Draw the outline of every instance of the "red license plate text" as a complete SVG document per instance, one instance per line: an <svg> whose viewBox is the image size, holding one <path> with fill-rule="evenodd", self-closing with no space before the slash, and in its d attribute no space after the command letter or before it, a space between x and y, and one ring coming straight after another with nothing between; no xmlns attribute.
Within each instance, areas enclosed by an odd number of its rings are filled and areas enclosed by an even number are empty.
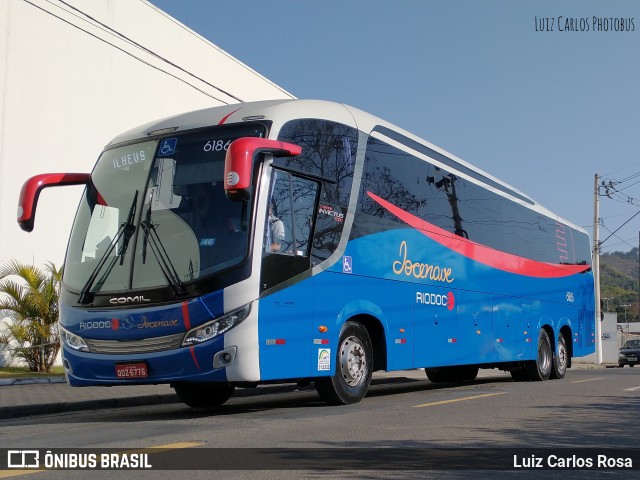
<svg viewBox="0 0 640 480"><path fill-rule="evenodd" d="M148 377L148 371L146 363L136 363L132 364L121 364L115 366L116 370L116 376L121 379L146 378Z"/></svg>

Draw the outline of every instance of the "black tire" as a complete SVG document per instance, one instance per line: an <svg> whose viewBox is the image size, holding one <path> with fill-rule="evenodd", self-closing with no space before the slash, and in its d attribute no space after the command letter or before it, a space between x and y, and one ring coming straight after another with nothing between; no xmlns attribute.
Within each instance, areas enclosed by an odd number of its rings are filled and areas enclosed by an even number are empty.
<svg viewBox="0 0 640 480"><path fill-rule="evenodd" d="M446 373L445 368L425 368L425 372L428 379L433 383L440 383L450 381Z"/></svg>
<svg viewBox="0 0 640 480"><path fill-rule="evenodd" d="M528 381L530 380L528 372L526 368L520 368L516 369L510 370L510 373L514 381Z"/></svg>
<svg viewBox="0 0 640 480"><path fill-rule="evenodd" d="M458 369L458 375L459 381L466 382L474 381L477 376L479 371L479 367L470 365L470 366L455 367Z"/></svg>
<svg viewBox="0 0 640 480"><path fill-rule="evenodd" d="M345 405L359 402L365 397L371 382L373 366L373 351L371 341L366 328L359 323L351 322L346 322L343 327L340 336L337 350L334 357L335 365L334 375L327 377L320 377L315 380L316 389L322 400L331 405Z"/></svg>
<svg viewBox="0 0 640 480"><path fill-rule="evenodd" d="M176 393L182 402L193 408L208 408L220 406L226 402L232 395L236 386L225 383L191 383L185 382L183 383L177 383L172 385Z"/></svg>
<svg viewBox="0 0 640 480"><path fill-rule="evenodd" d="M547 332L542 328L539 333L537 347L537 352L536 361L528 362L526 367L529 378L534 381L544 381L549 379L553 365L553 353Z"/></svg>
<svg viewBox="0 0 640 480"><path fill-rule="evenodd" d="M553 366L551 370L550 377L552 379L562 379L565 377L568 365L569 357L569 353L566 345L566 341L563 334L560 332L558 339L557 351L553 357Z"/></svg>

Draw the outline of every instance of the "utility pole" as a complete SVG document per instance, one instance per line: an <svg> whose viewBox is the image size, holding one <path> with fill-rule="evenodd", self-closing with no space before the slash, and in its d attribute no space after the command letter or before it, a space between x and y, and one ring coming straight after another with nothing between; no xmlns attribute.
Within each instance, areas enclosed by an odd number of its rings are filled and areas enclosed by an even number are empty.
<svg viewBox="0 0 640 480"><path fill-rule="evenodd" d="M595 364L598 365L602 363L602 320L600 285L600 272L599 257L600 253L599 234L599 223L600 219L599 208L599 176L595 173L594 190L594 211L593 234L593 257L592 261L593 265L595 297L595 348Z"/></svg>

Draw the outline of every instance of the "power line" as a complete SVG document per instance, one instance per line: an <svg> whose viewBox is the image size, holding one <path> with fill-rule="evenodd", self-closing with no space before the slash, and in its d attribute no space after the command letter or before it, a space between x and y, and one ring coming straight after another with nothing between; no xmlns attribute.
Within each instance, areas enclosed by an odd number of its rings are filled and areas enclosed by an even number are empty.
<svg viewBox="0 0 640 480"><path fill-rule="evenodd" d="M640 210L633 215L625 222L621 225L615 230L604 240L600 242L601 246L603 244L617 232L634 218L638 215L640 214Z"/></svg>
<svg viewBox="0 0 640 480"><path fill-rule="evenodd" d="M118 31L94 18L76 7L67 3L63 0L58 0L58 1L84 16L90 19L90 20L112 32L119 37L122 38L146 52L187 74L213 88L226 95L242 103L245 101L243 100L196 75L192 73L146 47L131 39Z"/></svg>
<svg viewBox="0 0 640 480"><path fill-rule="evenodd" d="M205 95L223 104L229 104L229 102L215 96L194 85L186 80L159 67L145 60L97 35L38 5L29 0L22 0L26 3L81 31L135 59L146 65L159 71L187 85ZM226 92L194 75L190 75L206 84L226 94ZM242 102L244 102L231 94L230 97ZM148 52L161 59L163 59L149 50ZM175 67L187 73L190 73L180 67ZM73 13L65 11L73 16ZM45 0L49 3L52 3L48 0ZM172 64L168 60L167 63ZM144 49L144 47L138 47ZM131 43L132 41L127 42Z"/></svg>

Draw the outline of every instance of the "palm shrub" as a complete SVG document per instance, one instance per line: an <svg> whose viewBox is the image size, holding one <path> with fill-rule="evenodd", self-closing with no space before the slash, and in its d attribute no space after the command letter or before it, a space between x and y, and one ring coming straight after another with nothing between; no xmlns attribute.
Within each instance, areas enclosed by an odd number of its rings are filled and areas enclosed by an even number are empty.
<svg viewBox="0 0 640 480"><path fill-rule="evenodd" d="M31 372L48 372L56 358L60 347L57 323L59 315L58 304L62 271L49 261L43 269L13 260L6 263L0 267L0 313L9 318L4 320L6 331L0 337L0 344L7 346L10 356L15 360L20 360L26 363Z"/></svg>

